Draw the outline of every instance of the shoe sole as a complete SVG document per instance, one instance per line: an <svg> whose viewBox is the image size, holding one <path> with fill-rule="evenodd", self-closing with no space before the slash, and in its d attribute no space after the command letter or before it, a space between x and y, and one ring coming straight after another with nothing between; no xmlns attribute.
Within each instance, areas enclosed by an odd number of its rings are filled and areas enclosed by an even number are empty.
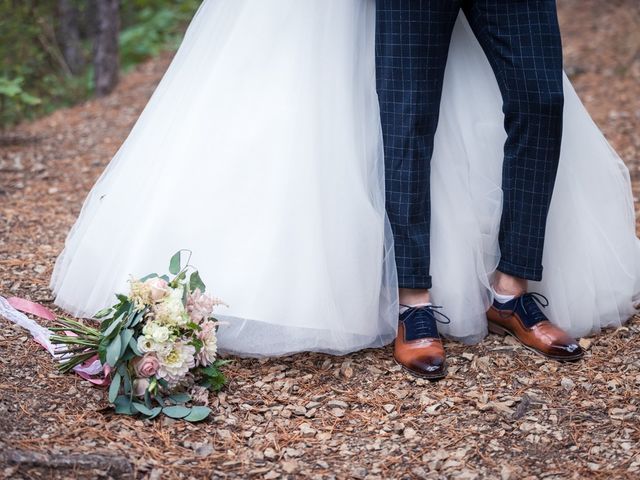
<svg viewBox="0 0 640 480"><path fill-rule="evenodd" d="M407 373L414 377L431 381L436 381L444 378L448 375L446 363L445 364L442 372L435 374L421 374L414 371L408 368L404 365L399 362L394 358L394 362L399 366Z"/></svg>
<svg viewBox="0 0 640 480"><path fill-rule="evenodd" d="M557 356L550 354L548 354L526 344L516 335L509 330L489 320L488 321L488 328L490 332L499 335L504 336L508 335L514 338L524 347L530 351L549 359L561 362L571 362L579 360L584 357L584 353L572 356Z"/></svg>

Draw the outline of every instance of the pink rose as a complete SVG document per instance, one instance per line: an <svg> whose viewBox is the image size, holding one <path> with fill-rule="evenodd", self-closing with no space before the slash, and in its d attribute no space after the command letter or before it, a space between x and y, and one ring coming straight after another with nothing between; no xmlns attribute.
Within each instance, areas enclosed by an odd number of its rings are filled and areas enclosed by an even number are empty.
<svg viewBox="0 0 640 480"><path fill-rule="evenodd" d="M168 293L168 283L164 279L157 277L147 279L144 283L150 287L151 291L151 297L154 302L157 302L163 299Z"/></svg>
<svg viewBox="0 0 640 480"><path fill-rule="evenodd" d="M142 378L147 378L155 375L159 368L159 362L156 356L152 354L147 354L142 357L134 359L132 363L133 365L136 376Z"/></svg>
<svg viewBox="0 0 640 480"><path fill-rule="evenodd" d="M141 379L135 379L133 383L133 392L134 396L138 397L142 397L144 396L146 391L149 386L149 380L145 378Z"/></svg>

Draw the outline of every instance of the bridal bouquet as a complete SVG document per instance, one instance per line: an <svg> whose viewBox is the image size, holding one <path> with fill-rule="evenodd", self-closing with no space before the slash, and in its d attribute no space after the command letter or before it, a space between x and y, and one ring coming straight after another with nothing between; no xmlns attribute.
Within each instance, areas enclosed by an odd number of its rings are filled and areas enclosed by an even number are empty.
<svg viewBox="0 0 640 480"><path fill-rule="evenodd" d="M210 409L202 405L192 405L194 392L200 396L207 390L219 391L227 381L219 368L228 362L217 359L217 334L218 323L212 316L214 307L223 302L205 294L205 286L198 272L186 262L186 266L182 267L180 250L171 259L169 269L174 278L152 274L140 279L130 278L130 290L128 295L117 295L118 303L97 313L95 317L101 320L99 330L69 318L59 318L50 342L62 345L60 370L66 373L97 356L110 380L109 401L114 404L116 413L154 418L161 413L173 418L181 418L191 422L200 421L208 416Z"/></svg>

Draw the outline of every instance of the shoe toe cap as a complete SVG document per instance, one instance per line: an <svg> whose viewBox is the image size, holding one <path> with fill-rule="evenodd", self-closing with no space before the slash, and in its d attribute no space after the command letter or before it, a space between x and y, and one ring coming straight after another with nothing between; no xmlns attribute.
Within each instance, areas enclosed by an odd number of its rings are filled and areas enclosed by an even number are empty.
<svg viewBox="0 0 640 480"><path fill-rule="evenodd" d="M584 351L577 341L571 340L567 341L555 342L552 346L551 351L552 349L553 354L561 357L574 358L578 358L584 356Z"/></svg>
<svg viewBox="0 0 640 480"><path fill-rule="evenodd" d="M436 375L443 374L445 370L445 357L431 355L429 356L421 356L414 359L406 366L411 370L419 374L430 375Z"/></svg>

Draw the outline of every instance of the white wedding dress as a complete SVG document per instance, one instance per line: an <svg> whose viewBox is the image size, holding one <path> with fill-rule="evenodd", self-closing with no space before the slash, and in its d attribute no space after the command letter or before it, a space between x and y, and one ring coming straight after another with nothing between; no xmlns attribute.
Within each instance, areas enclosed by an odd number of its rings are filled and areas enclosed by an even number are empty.
<svg viewBox="0 0 640 480"><path fill-rule="evenodd" d="M376 3L372 0L205 0L193 21L169 69L125 143L91 191L57 261L51 282L57 305L78 316L89 317L114 301L114 293L126 291L128 276L165 271L170 256L179 249L190 249L209 291L230 304L218 316L227 322L218 333L222 351L250 356L278 355L301 351L318 351L339 354L390 343L395 336L398 306L391 234L384 210L383 160L375 79L374 36ZM493 72L462 16L453 37L432 174L433 219L432 252L433 298L453 320L443 330L448 336L467 342L479 341L486 333L485 310L492 299L487 285L500 255L497 241L501 204L502 123L501 100ZM633 312L634 297L640 289L640 249L635 234L635 218L628 171L595 126L567 80L564 147L550 216L544 262L546 279L534 288L550 298L549 316L576 336L622 324Z"/></svg>

